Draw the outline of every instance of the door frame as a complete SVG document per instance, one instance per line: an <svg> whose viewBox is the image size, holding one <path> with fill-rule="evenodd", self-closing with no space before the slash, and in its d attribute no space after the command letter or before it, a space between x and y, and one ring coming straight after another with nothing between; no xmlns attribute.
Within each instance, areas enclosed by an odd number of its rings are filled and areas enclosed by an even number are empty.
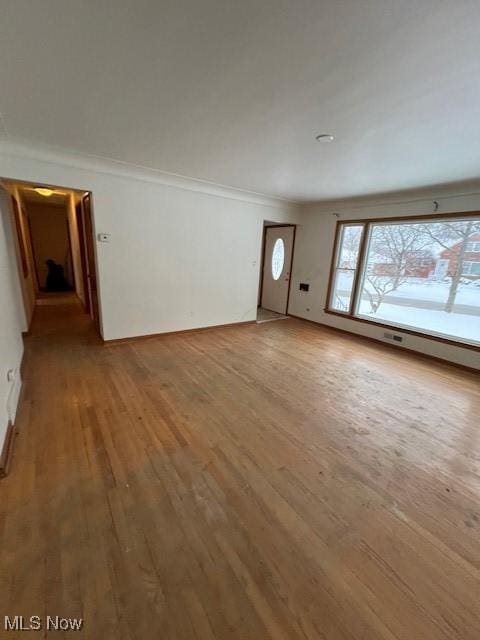
<svg viewBox="0 0 480 640"><path fill-rule="evenodd" d="M265 263L265 252L267 229L272 228L278 228L293 227L293 234L291 258L289 268L289 279L287 295L285 315L288 315L292 277L292 271L296 240L296 233L297 225L288 223L281 223L277 224L268 224L263 226L262 239L262 253L260 275L259 294L257 304L257 308L262 307L263 287Z"/></svg>
<svg viewBox="0 0 480 640"><path fill-rule="evenodd" d="M31 222L30 217L27 210L25 213L27 225L28 233L29 240L31 249L31 254L33 265L33 269L34 277L33 279L35 287L35 297L36 299L41 292L40 280L38 270L37 261L37 257L35 251Z"/></svg>
<svg viewBox="0 0 480 640"><path fill-rule="evenodd" d="M97 315L96 319L92 318L95 329L102 340L102 317L101 296L99 290L99 272L97 252L94 197L93 192L86 188L55 183L27 180L19 178L0 176L0 184L9 194L11 199L16 201L16 198L10 187L4 185L3 181L23 187L32 187L40 185L55 190L65 190L82 194L80 199L83 234L80 234L80 227L78 223L77 209L75 205L75 216L80 238L80 252L82 259L82 270L85 275L87 273L83 268L83 258L88 259L88 254L85 247L87 240L87 231L85 227L85 206L84 201L88 199L89 207L89 215L91 231L92 261L95 275L96 287L94 294L96 302ZM40 292L40 284L37 271L31 232L30 218L25 210L26 229L25 234L26 245L31 250L30 271L36 295ZM23 237L15 227L15 233L20 243ZM22 274L23 266L17 259L19 274ZM73 263L73 256L71 252L72 268L72 274L76 273ZM68 231L68 219L67 221L67 233L71 250L71 240ZM21 198L17 203L20 210L22 210Z"/></svg>
<svg viewBox="0 0 480 640"><path fill-rule="evenodd" d="M98 265L96 251L96 241L93 206L93 195L91 191L87 191L84 195L81 200L83 222L85 258L87 265L90 257L93 268L93 278L96 285L92 288L92 282L91 273L87 274L88 293L89 303L89 314L92 319L96 331L102 339L101 322L101 312L100 301L98 293Z"/></svg>
<svg viewBox="0 0 480 640"><path fill-rule="evenodd" d="M75 214L79 243L81 263L82 279L85 303L84 301L83 305L85 313L90 314L90 299L88 283L86 249L85 244L86 242L85 237L82 200L75 205Z"/></svg>

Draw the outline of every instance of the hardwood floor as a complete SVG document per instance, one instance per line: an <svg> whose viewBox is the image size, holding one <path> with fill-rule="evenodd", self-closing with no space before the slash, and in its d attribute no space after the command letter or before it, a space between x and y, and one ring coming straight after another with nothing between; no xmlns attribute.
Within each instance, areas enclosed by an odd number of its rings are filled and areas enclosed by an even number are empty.
<svg viewBox="0 0 480 640"><path fill-rule="evenodd" d="M392 640L479 640L480 631L480 384L476 375L342 335L296 320L247 325L108 346L100 344L74 306L38 308L32 335L26 339L25 385L17 425L19 431L10 475L0 482L0 625L4 615L83 617L83 631L47 636L97 639ZM0 633L1 638L18 637L18 632Z"/></svg>

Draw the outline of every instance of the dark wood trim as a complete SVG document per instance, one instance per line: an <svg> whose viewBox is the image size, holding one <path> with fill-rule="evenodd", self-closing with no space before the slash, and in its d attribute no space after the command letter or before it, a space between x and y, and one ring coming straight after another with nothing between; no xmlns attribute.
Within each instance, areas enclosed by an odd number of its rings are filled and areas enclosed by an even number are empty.
<svg viewBox="0 0 480 640"><path fill-rule="evenodd" d="M295 225L291 225L294 229L293 233L292 246L292 251L290 263L289 276L289 285L288 289L286 307L285 314L288 315L288 310L289 306L291 289L292 283L293 270L294 258L296 238L296 234L297 226Z"/></svg>
<svg viewBox="0 0 480 640"><path fill-rule="evenodd" d="M334 237L333 247L330 264L330 268L329 279L327 289L327 295L326 306L329 307L330 306L332 290L333 286L333 280L335 275L336 267L336 261L337 257L338 249L339 236L341 231L341 222L337 220Z"/></svg>
<svg viewBox="0 0 480 640"><path fill-rule="evenodd" d="M8 474L12 460L14 444L15 435L15 431L12 423L9 421L7 428L1 454L0 455L0 478L4 478Z"/></svg>
<svg viewBox="0 0 480 640"><path fill-rule="evenodd" d="M71 283L73 291L77 294L76 279L76 271L73 256L72 244L71 231L72 233L69 215L67 206L65 206L65 217L66 233L68 242L69 256L71 271L72 283Z"/></svg>
<svg viewBox="0 0 480 640"><path fill-rule="evenodd" d="M90 299L88 287L87 266L86 248L85 245L85 237L82 202L78 202L75 208L75 216L79 241L79 252L80 252L82 276L84 301L82 303L85 313L90 314Z"/></svg>
<svg viewBox="0 0 480 640"><path fill-rule="evenodd" d="M421 216L404 216L392 218L371 218L360 220L337 220L335 232L334 243L327 292L326 305L324 309L325 313L348 319L354 321L389 329L394 329L407 334L470 350L480 351L480 346L412 329L405 328L391 323L384 323L360 317L355 313L359 291L360 281L365 265L367 245L370 234L371 224L382 223L389 221L400 221L421 222L427 219L439 219L474 217L480 217L480 212L459 212L455 214L429 214ZM356 225L363 225L358 259L355 271L349 310L345 312L338 311L330 308L331 293L334 279L337 268L336 261L341 230L344 225Z"/></svg>
<svg viewBox="0 0 480 640"><path fill-rule="evenodd" d="M42 290L41 286L38 272L37 259L35 252L35 248L34 243L30 217L27 208L26 217L31 245L31 253L35 276L36 286L36 294L40 293Z"/></svg>
<svg viewBox="0 0 480 640"><path fill-rule="evenodd" d="M384 341L382 339L355 333L346 329L343 329L323 323L291 314L288 315L290 317L313 324L322 329L329 329L333 332L341 333L351 338L352 340L357 339L371 343L375 343L377 346L382 345L390 350L406 352L417 357L417 358L440 363L443 365L453 367L472 374L480 375L480 370L439 357L424 353L404 346L400 344L391 344ZM333 314L343 316L343 314Z"/></svg>
<svg viewBox="0 0 480 640"><path fill-rule="evenodd" d="M265 256L266 234L266 230L267 228L264 224L262 232L262 249L261 258L260 273L259 294L257 300L257 308L261 307L263 292L264 266L265 268Z"/></svg>
<svg viewBox="0 0 480 640"><path fill-rule="evenodd" d="M256 320L249 320L247 321L243 321L203 327L173 331L151 334L106 340L103 340L103 344L107 346L144 340L153 339L170 336L184 334L191 334L213 330L256 324Z"/></svg>
<svg viewBox="0 0 480 640"><path fill-rule="evenodd" d="M345 318L353 321L388 329L393 329L406 334L435 341L445 344L475 351L480 351L480 345L477 345L458 341L433 334L418 331L413 329L405 328L399 325L383 323L358 316L346 314L332 310L324 309L325 313L339 317Z"/></svg>
<svg viewBox="0 0 480 640"><path fill-rule="evenodd" d="M96 242L94 220L94 214L93 195L91 191L83 195L82 202L83 217L85 236L86 257L88 266L88 272L87 276L88 284L90 311L90 315L97 333L101 340L100 317L101 311L98 290L98 268L96 250Z"/></svg>
<svg viewBox="0 0 480 640"><path fill-rule="evenodd" d="M363 269L365 261L368 239L370 232L368 225L363 225L360 239L359 250L359 254L357 260L357 265L354 274L354 279L352 285L352 290L350 298L349 308L348 312L349 316L353 316L354 314L360 282L360 278L359 274L363 273Z"/></svg>
<svg viewBox="0 0 480 640"><path fill-rule="evenodd" d="M84 193L89 191L89 187L75 187L69 186L65 184L61 185L57 183L49 183L18 179L17 177L11 176L2 176L2 181L7 180L14 183L19 186L26 187L42 187L51 189L54 191L63 190L74 191Z"/></svg>
<svg viewBox="0 0 480 640"><path fill-rule="evenodd" d="M337 223L344 224L359 224L393 222L413 222L417 221L421 222L425 220L446 219L464 218L475 217L480 217L480 211L470 211L466 212L440 213L417 214L391 217L374 217L358 219L339 219Z"/></svg>
<svg viewBox="0 0 480 640"><path fill-rule="evenodd" d="M38 284L38 278L36 269L36 265L33 246L33 242L31 228L30 220L27 208L23 208L22 210L25 224L24 228L26 245L28 250L28 257L30 268L30 273L34 296L35 300L39 291Z"/></svg>
<svg viewBox="0 0 480 640"><path fill-rule="evenodd" d="M270 228L285 228L294 227L294 232L292 242L292 252L289 273L289 284L287 293L286 308L284 313L288 315L288 308L290 296L292 277L293 258L295 249L296 232L297 224L274 224L264 225L263 230L263 241L261 274L260 293L259 299L261 308L262 304L263 288L263 283L265 260L266 230Z"/></svg>

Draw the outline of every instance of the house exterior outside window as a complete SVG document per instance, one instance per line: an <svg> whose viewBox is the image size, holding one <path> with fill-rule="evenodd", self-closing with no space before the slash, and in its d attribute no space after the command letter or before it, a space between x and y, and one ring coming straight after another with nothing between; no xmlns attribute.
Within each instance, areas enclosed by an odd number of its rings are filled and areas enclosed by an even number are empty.
<svg viewBox="0 0 480 640"><path fill-rule="evenodd" d="M464 261L462 271L462 275L470 275L474 276L475 275L480 277L480 261Z"/></svg>
<svg viewBox="0 0 480 640"><path fill-rule="evenodd" d="M466 251L469 252L480 253L480 242L468 242L466 246Z"/></svg>
<svg viewBox="0 0 480 640"><path fill-rule="evenodd" d="M462 269L462 275L474 278L480 278L480 233L474 233L465 246L466 251L464 255ZM448 260L448 264L446 271L446 275L451 276L455 273L458 265L458 257L461 247L461 241L442 251L439 256L440 261Z"/></svg>

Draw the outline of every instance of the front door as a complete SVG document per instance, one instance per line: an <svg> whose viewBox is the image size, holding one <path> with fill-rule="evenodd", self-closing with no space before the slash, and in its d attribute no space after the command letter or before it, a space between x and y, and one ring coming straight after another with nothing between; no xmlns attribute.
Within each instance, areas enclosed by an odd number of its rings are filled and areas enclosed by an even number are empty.
<svg viewBox="0 0 480 640"><path fill-rule="evenodd" d="M441 259L437 262L434 274L436 279L440 280L444 279L447 275L449 260L447 259Z"/></svg>
<svg viewBox="0 0 480 640"><path fill-rule="evenodd" d="M273 226L265 228L265 238L261 306L266 309L280 313L285 314L287 310L290 280L290 276L295 228L294 226Z"/></svg>

